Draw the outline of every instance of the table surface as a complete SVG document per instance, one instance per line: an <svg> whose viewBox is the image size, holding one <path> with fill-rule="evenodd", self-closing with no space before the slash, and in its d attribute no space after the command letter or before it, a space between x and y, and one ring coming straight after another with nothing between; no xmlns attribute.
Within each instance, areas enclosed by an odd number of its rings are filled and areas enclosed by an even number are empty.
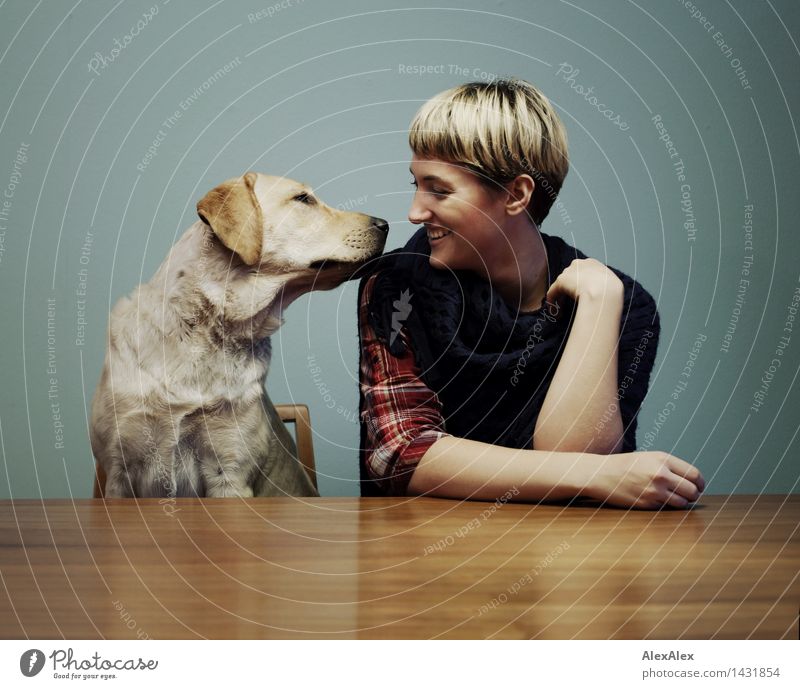
<svg viewBox="0 0 800 689"><path fill-rule="evenodd" d="M0 637L49 639L302 638L798 639L800 496L705 496L693 509L650 512L597 507L449 501L440 499L322 498L317 499L27 500L0 501Z"/></svg>

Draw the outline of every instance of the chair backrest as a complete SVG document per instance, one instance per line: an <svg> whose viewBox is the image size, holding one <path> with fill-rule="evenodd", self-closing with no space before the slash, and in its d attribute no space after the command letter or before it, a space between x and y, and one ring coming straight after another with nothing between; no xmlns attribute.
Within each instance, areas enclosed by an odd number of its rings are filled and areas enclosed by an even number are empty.
<svg viewBox="0 0 800 689"><path fill-rule="evenodd" d="M315 488L318 488L316 475L310 415L307 405L279 404L274 406L279 416L284 423L295 423L295 432L298 457Z"/></svg>
<svg viewBox="0 0 800 689"><path fill-rule="evenodd" d="M317 487L314 453L309 409L306 405L280 404L274 406L283 423L294 423L298 458L306 471L315 488ZM93 490L93 498L103 498L106 481L106 475L104 470L97 461Z"/></svg>
<svg viewBox="0 0 800 689"><path fill-rule="evenodd" d="M93 488L93 498L103 498L106 481L106 474L102 466L97 462L95 462L96 469Z"/></svg>

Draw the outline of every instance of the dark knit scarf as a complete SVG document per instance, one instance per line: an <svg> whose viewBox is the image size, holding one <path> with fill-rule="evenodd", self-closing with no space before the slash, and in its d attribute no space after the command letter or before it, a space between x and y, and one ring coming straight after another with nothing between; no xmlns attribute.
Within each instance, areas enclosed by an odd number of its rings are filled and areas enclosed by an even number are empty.
<svg viewBox="0 0 800 689"><path fill-rule="evenodd" d="M398 337L400 326L408 332L422 382L439 395L447 434L512 448L530 448L537 419L566 342L577 304L568 299L553 317L547 307L529 312L520 312L493 289L490 283L471 272L430 268L430 247L424 228L419 229L404 248L384 254L369 272L377 273L369 305L369 320L378 338L396 355L404 350L402 338ZM646 392L657 345L660 320L653 299L636 281L617 269L610 268L622 281L625 289L619 348L619 379L622 386L628 361L638 357L632 381L620 389L620 408L625 431L623 451L635 451L636 413ZM573 259L587 258L584 253L555 236L541 233L547 252L549 272L548 287ZM366 423L362 420L360 450L362 495L380 495L386 492L365 474ZM368 277L364 276L359 286L359 302ZM363 416L366 411L362 394L359 405Z"/></svg>

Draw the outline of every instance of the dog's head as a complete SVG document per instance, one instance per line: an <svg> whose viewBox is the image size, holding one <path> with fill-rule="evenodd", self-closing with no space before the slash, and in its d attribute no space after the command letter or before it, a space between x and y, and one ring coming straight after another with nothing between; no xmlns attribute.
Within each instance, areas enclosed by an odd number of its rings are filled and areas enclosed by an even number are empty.
<svg viewBox="0 0 800 689"><path fill-rule="evenodd" d="M359 267L382 252L389 227L384 220L360 213L335 209L321 202L308 186L290 179L248 172L241 177L229 179L208 192L197 204L197 213L225 246L239 256L244 263L257 271L296 275L300 279L314 278L313 289L328 289L352 277Z"/></svg>

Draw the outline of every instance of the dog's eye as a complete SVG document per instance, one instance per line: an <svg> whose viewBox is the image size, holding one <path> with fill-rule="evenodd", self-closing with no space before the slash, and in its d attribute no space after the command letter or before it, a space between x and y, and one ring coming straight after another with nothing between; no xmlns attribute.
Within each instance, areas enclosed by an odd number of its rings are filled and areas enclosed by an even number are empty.
<svg viewBox="0 0 800 689"><path fill-rule="evenodd" d="M313 205L317 202L312 196L305 192L294 196L293 200L309 205Z"/></svg>

